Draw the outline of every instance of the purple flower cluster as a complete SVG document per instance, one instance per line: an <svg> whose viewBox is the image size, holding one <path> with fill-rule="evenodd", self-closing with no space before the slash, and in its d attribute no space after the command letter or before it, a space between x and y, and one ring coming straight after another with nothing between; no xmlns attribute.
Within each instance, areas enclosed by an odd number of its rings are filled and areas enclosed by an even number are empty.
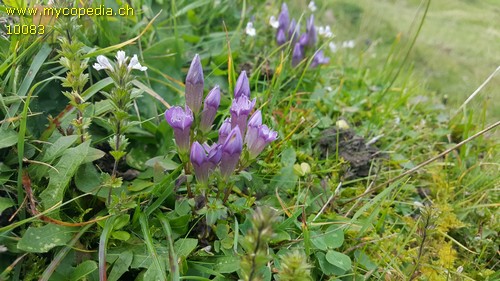
<svg viewBox="0 0 500 281"><path fill-rule="evenodd" d="M205 141L201 144L198 140L203 140L207 133L211 130L218 111L221 99L221 91L217 85L209 92L204 101L202 108L204 82L203 71L199 56L196 55L191 64L186 80L186 103L185 108L177 106L168 109L165 113L166 122L173 128L176 143L181 156L188 155L197 180L201 183L207 184L210 174L219 167L221 175L226 179L234 172L240 162L241 155L248 155L246 161L255 159L269 143L277 139L277 133L262 124L262 117L259 109L248 119L256 103L256 99L250 100L250 90L249 81L245 71L242 71L237 81L234 91L234 98L230 110L231 117L225 120L219 130L219 137L217 143L209 144ZM245 147L248 152L247 154L242 153ZM195 122L195 118L200 118L199 122ZM191 138L197 139L193 142Z"/></svg>
<svg viewBox="0 0 500 281"><path fill-rule="evenodd" d="M278 23L279 23L276 35L276 40L279 46L280 46L288 42L293 46L292 53L292 66L297 66L305 57L306 49L310 49L315 47L317 40L317 36L316 29L314 25L314 16L312 15L307 19L306 26L306 31L300 35L300 26L298 26L295 19L290 20L289 12L286 3L283 3L281 11L278 17ZM330 59L324 56L323 50L317 50L314 55L310 67L313 68L321 64L327 64Z"/></svg>

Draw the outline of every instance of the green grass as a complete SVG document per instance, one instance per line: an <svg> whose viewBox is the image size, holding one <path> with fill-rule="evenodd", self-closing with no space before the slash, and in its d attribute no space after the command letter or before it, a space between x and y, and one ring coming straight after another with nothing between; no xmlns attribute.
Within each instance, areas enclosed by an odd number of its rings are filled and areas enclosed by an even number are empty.
<svg viewBox="0 0 500 281"><path fill-rule="evenodd" d="M337 43L354 38L357 47L330 52L327 39L319 41L331 63L309 70L313 49L305 51L308 57L296 67L291 67L291 46L276 47L274 30L268 24L269 16L278 14L281 5L255 1L130 1L138 13L130 18L84 18L71 22L83 26L66 46L60 42L76 27L61 19L61 26L44 37L14 35L0 41L0 173L0 280L238 280L359 280L499 280L498 262L500 145L495 136L499 131L498 89L500 77L494 77L466 107L458 108L500 64L499 26L493 24L499 11L495 1L432 1L417 39L426 1L317 1L316 25L331 24ZM191 162L177 152L174 132L163 117L166 108L185 105L185 77L194 54L199 54L204 71L205 93L217 83L223 92L213 131L205 135L192 128L191 139L217 141L220 124L228 116L239 71L247 70L251 92L264 122L280 136L254 160L249 160L245 147L239 169L226 179L215 169L207 185L197 182ZM148 67L147 72L135 71L117 80L113 72L93 69L97 55L105 55L111 62L119 49L138 56L139 63ZM303 24L310 14L306 2L289 1L290 14ZM257 31L257 37L245 36L244 27L251 18ZM62 56L78 63L69 70L62 63ZM367 151L379 151L362 169ZM122 105L118 96L124 93L129 100ZM119 3L109 0L102 3L119 7ZM113 156L125 154L122 161L115 161ZM88 80L78 72L81 66ZM353 154L361 159L348 161Z"/></svg>

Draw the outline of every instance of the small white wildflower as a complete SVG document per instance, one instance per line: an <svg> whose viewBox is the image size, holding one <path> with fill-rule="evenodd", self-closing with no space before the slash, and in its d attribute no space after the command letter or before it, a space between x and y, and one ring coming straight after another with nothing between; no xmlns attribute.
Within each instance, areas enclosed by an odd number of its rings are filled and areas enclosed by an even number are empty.
<svg viewBox="0 0 500 281"><path fill-rule="evenodd" d="M127 61L128 57L126 57L126 55L124 51L118 51L116 55L117 63L118 61L118 66L120 66L124 64L126 64L126 59Z"/></svg>
<svg viewBox="0 0 500 281"><path fill-rule="evenodd" d="M354 48L355 44L354 40L348 40L350 41L345 41L342 43L342 47L345 48Z"/></svg>
<svg viewBox="0 0 500 281"><path fill-rule="evenodd" d="M462 273L464 268L462 267L464 266L459 266L456 271L459 275L460 274Z"/></svg>
<svg viewBox="0 0 500 281"><path fill-rule="evenodd" d="M139 62L137 55L134 54L128 66L128 71L133 70L131 69L136 69L142 71L146 71L148 68L144 66L142 66Z"/></svg>
<svg viewBox="0 0 500 281"><path fill-rule="evenodd" d="M0 245L0 253L5 252L9 249L3 245Z"/></svg>
<svg viewBox="0 0 500 281"><path fill-rule="evenodd" d="M245 30L246 34L249 36L254 37L256 35L256 31L254 27L252 22L248 22L246 27Z"/></svg>
<svg viewBox="0 0 500 281"><path fill-rule="evenodd" d="M331 30L330 26L326 25L328 26L322 26L318 27L318 34L323 37L328 38L332 38L334 36Z"/></svg>
<svg viewBox="0 0 500 281"><path fill-rule="evenodd" d="M97 63L96 63L92 66L97 70L104 70L108 69L109 70L113 70L113 67L109 61L105 56L101 55L100 54L97 58Z"/></svg>
<svg viewBox="0 0 500 281"><path fill-rule="evenodd" d="M333 90L334 89L330 86L328 86L325 88L328 92L332 92Z"/></svg>
<svg viewBox="0 0 500 281"><path fill-rule="evenodd" d="M49 0L47 3L47 5L52 6L50 5L54 5L54 0Z"/></svg>
<svg viewBox="0 0 500 281"><path fill-rule="evenodd" d="M333 43L335 42L330 42L329 45L329 47L331 51L332 52L334 53L338 51L338 47L337 44Z"/></svg>
<svg viewBox="0 0 500 281"><path fill-rule="evenodd" d="M279 22L276 18L275 16L271 16L269 19L269 24L275 29L277 29L279 26Z"/></svg>
<svg viewBox="0 0 500 281"><path fill-rule="evenodd" d="M310 1L312 2L309 2L308 8L313 12L314 12L318 9L317 8L314 1Z"/></svg>

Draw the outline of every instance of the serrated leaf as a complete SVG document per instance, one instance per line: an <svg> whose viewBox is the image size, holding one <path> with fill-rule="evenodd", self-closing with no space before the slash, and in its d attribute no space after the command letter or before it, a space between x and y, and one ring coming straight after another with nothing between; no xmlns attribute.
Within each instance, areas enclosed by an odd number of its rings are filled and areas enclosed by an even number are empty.
<svg viewBox="0 0 500 281"><path fill-rule="evenodd" d="M111 271L108 277L108 281L114 281L119 280L120 277L126 272L127 272L132 262L134 256L132 251L128 250L120 253L118 257L114 263Z"/></svg>
<svg viewBox="0 0 500 281"><path fill-rule="evenodd" d="M71 275L70 280L72 281L76 281L81 280L86 276L90 274L94 271L97 270L97 266L98 267L96 262L92 260L86 260L77 266Z"/></svg>
<svg viewBox="0 0 500 281"><path fill-rule="evenodd" d="M17 133L13 129L7 128L1 128L0 131L0 149L12 146L16 144L18 139Z"/></svg>
<svg viewBox="0 0 500 281"><path fill-rule="evenodd" d="M40 195L41 201L45 209L45 211L63 200L64 194L73 176L87 155L90 142L87 141L74 148L69 149L64 152L61 158L55 166L57 171L51 169L49 172L49 182L47 187Z"/></svg>
<svg viewBox="0 0 500 281"><path fill-rule="evenodd" d="M18 249L28 252L37 253L45 253L54 247L64 245L72 238L72 234L77 231L75 228L56 225L54 224L48 224L41 227L29 227L17 245Z"/></svg>
<svg viewBox="0 0 500 281"><path fill-rule="evenodd" d="M182 238L177 240L174 244L174 250L178 257L188 257L190 253L194 251L198 244L198 240L197 239L189 238Z"/></svg>
<svg viewBox="0 0 500 281"><path fill-rule="evenodd" d="M325 257L326 259L330 264L335 266L344 271L343 273L351 269L352 265L351 260L348 256L342 253L331 250L326 253Z"/></svg>

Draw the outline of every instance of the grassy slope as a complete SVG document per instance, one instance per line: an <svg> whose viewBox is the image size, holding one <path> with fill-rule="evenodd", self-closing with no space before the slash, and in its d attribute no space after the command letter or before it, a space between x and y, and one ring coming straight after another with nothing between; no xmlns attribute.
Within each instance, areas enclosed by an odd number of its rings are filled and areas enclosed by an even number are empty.
<svg viewBox="0 0 500 281"><path fill-rule="evenodd" d="M415 64L415 73L427 81L429 89L443 95L447 95L454 107L463 102L500 64L500 27L497 23L500 16L500 7L497 0L478 1L474 0L440 0L432 1L430 9L410 60ZM346 40L350 38L367 39L374 41L380 40L383 46L379 50L380 57L384 60L384 42L387 47L400 31L403 35L403 39L412 39L408 32L421 1L417 0L391 1L382 1L360 0L354 4L349 1L334 1L333 6L339 10L333 11L339 23L335 29L339 39ZM500 99L500 93L497 89L500 85L500 78L496 77L482 92L473 104L478 107L485 99L496 100ZM341 30L338 26L349 26L346 21L352 21L352 17L343 15L345 4L349 2L349 6L358 5L362 10L359 24L352 25L348 28ZM489 114L489 119L498 119L500 112L498 103L490 103Z"/></svg>

